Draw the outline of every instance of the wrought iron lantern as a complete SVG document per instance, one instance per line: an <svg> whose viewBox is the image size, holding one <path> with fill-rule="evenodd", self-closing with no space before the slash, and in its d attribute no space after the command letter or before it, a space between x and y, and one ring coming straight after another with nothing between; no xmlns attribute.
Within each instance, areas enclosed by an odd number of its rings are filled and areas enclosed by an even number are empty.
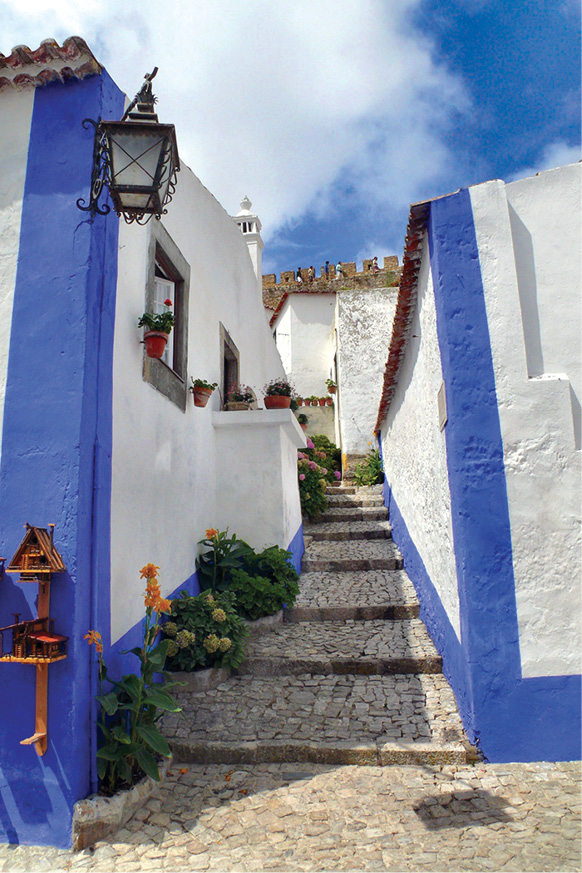
<svg viewBox="0 0 582 873"><path fill-rule="evenodd" d="M167 212L166 206L174 195L177 173L180 168L174 124L159 124L155 108L156 99L153 94L151 82L158 70L157 66L151 74L147 74L143 86L119 121L103 121L83 120L83 126L94 125L95 137L90 202L86 207L84 198L76 201L81 210L104 215L111 211L107 204L99 205L98 201L104 185L108 187L115 212L129 223L145 224L154 214L157 219Z"/></svg>

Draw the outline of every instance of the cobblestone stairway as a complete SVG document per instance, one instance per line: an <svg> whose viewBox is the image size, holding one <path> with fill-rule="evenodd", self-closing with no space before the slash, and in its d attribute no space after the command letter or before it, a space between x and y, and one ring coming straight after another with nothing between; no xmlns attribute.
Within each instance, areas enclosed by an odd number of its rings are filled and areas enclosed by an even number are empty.
<svg viewBox="0 0 582 873"><path fill-rule="evenodd" d="M182 691L179 696L186 718L165 718L163 726L177 758L184 761L213 763L296 762L380 764L401 763L462 763L471 758L453 694L441 671L441 660L418 614L418 603L413 586L402 568L402 559L393 542L379 488L330 488L329 508L318 524L304 526L306 545L298 599L294 608L286 611L285 622L250 640L246 658L239 671L214 689L201 692Z"/></svg>

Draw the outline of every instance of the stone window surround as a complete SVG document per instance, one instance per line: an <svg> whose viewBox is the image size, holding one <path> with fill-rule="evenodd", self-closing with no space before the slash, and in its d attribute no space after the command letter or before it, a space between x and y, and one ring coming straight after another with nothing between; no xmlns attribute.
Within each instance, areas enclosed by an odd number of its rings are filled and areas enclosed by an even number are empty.
<svg viewBox="0 0 582 873"><path fill-rule="evenodd" d="M162 224L153 220L149 225L148 234L148 253L145 304L145 311L152 311L155 287L155 269L156 259L160 261L171 275L176 287L175 304L176 323L169 340L174 342L174 370L160 360L148 357L144 350L143 378L185 413L188 396L187 375L188 353L188 331L190 267L180 251Z"/></svg>

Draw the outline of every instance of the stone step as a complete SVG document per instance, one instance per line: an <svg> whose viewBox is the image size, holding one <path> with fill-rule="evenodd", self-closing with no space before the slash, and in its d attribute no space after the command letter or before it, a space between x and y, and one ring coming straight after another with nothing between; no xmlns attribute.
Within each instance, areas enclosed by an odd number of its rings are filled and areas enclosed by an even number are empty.
<svg viewBox="0 0 582 873"><path fill-rule="evenodd" d="M416 673L442 673L442 661L421 620L414 619L398 621L371 620L365 621L329 621L314 624L309 622L279 625L267 633L250 641L247 646L245 660L237 672L242 674L260 676L297 675L304 673L374 675Z"/></svg>
<svg viewBox="0 0 582 873"><path fill-rule="evenodd" d="M327 491L328 509L342 508L373 507L383 507L384 505L381 493L370 493L366 492L362 493L339 493Z"/></svg>
<svg viewBox="0 0 582 873"><path fill-rule="evenodd" d="M383 506L352 506L350 507L342 507L330 509L317 518L310 521L309 526L314 526L322 523L337 522L369 521L376 520L386 520L388 516L387 508Z"/></svg>
<svg viewBox="0 0 582 873"><path fill-rule="evenodd" d="M384 520L360 521L348 522L343 520L339 521L324 522L313 525L311 524L304 526L304 535L311 536L314 541L330 540L328 541L365 540L391 539L391 527L388 521Z"/></svg>
<svg viewBox="0 0 582 873"><path fill-rule="evenodd" d="M354 571L381 569L390 570L402 568L402 558L395 544L390 540L371 541L367 540L353 540L351 541L314 541L310 542L304 554L302 562L302 573L331 570Z"/></svg>
<svg viewBox="0 0 582 873"><path fill-rule="evenodd" d="M174 757L183 762L214 763L306 762L385 765L395 763L461 763L466 761L465 737L452 692L442 675L423 674L372 676L343 675L317 676L308 673L297 676L272 677L234 676L210 691L189 693L180 688L174 690L184 714L165 714L161 728L170 742Z"/></svg>
<svg viewBox="0 0 582 873"><path fill-rule="evenodd" d="M325 571L303 572L299 579L300 591L293 609L285 611L285 619L289 620L292 613L299 609L309 608L318 610L325 609L356 609L398 607L418 607L418 601L413 584L404 570L376 570L353 571ZM346 614L337 618L355 618Z"/></svg>

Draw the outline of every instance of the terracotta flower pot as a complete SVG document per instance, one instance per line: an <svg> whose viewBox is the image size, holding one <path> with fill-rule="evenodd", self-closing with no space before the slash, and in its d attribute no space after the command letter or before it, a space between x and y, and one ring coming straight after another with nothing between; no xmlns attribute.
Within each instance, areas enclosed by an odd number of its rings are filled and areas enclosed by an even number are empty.
<svg viewBox="0 0 582 873"><path fill-rule="evenodd" d="M304 401L303 398L299 397L296 398L296 399L299 407L303 405Z"/></svg>
<svg viewBox="0 0 582 873"><path fill-rule="evenodd" d="M328 393L331 394L335 394L336 392L336 386L329 386L328 389Z"/></svg>
<svg viewBox="0 0 582 873"><path fill-rule="evenodd" d="M212 394L212 389L201 387L194 387L193 393L194 405L198 407L206 407L208 400Z"/></svg>
<svg viewBox="0 0 582 873"><path fill-rule="evenodd" d="M305 433L307 430L308 425L306 424L300 424L300 426Z"/></svg>
<svg viewBox="0 0 582 873"><path fill-rule="evenodd" d="M318 403L319 401L319 406L325 406L326 404L326 399L324 398L319 398Z"/></svg>
<svg viewBox="0 0 582 873"><path fill-rule="evenodd" d="M266 409L278 409L289 408L291 403L291 397L284 395L266 395L264 398L264 404Z"/></svg>
<svg viewBox="0 0 582 873"><path fill-rule="evenodd" d="M331 397L327 398L326 397L325 404L327 406L331 406L333 405L333 401Z"/></svg>
<svg viewBox="0 0 582 873"><path fill-rule="evenodd" d="M147 331L144 335L144 342L146 347L146 351L149 357L154 358L161 358L164 353L168 339L168 334L158 331Z"/></svg>

